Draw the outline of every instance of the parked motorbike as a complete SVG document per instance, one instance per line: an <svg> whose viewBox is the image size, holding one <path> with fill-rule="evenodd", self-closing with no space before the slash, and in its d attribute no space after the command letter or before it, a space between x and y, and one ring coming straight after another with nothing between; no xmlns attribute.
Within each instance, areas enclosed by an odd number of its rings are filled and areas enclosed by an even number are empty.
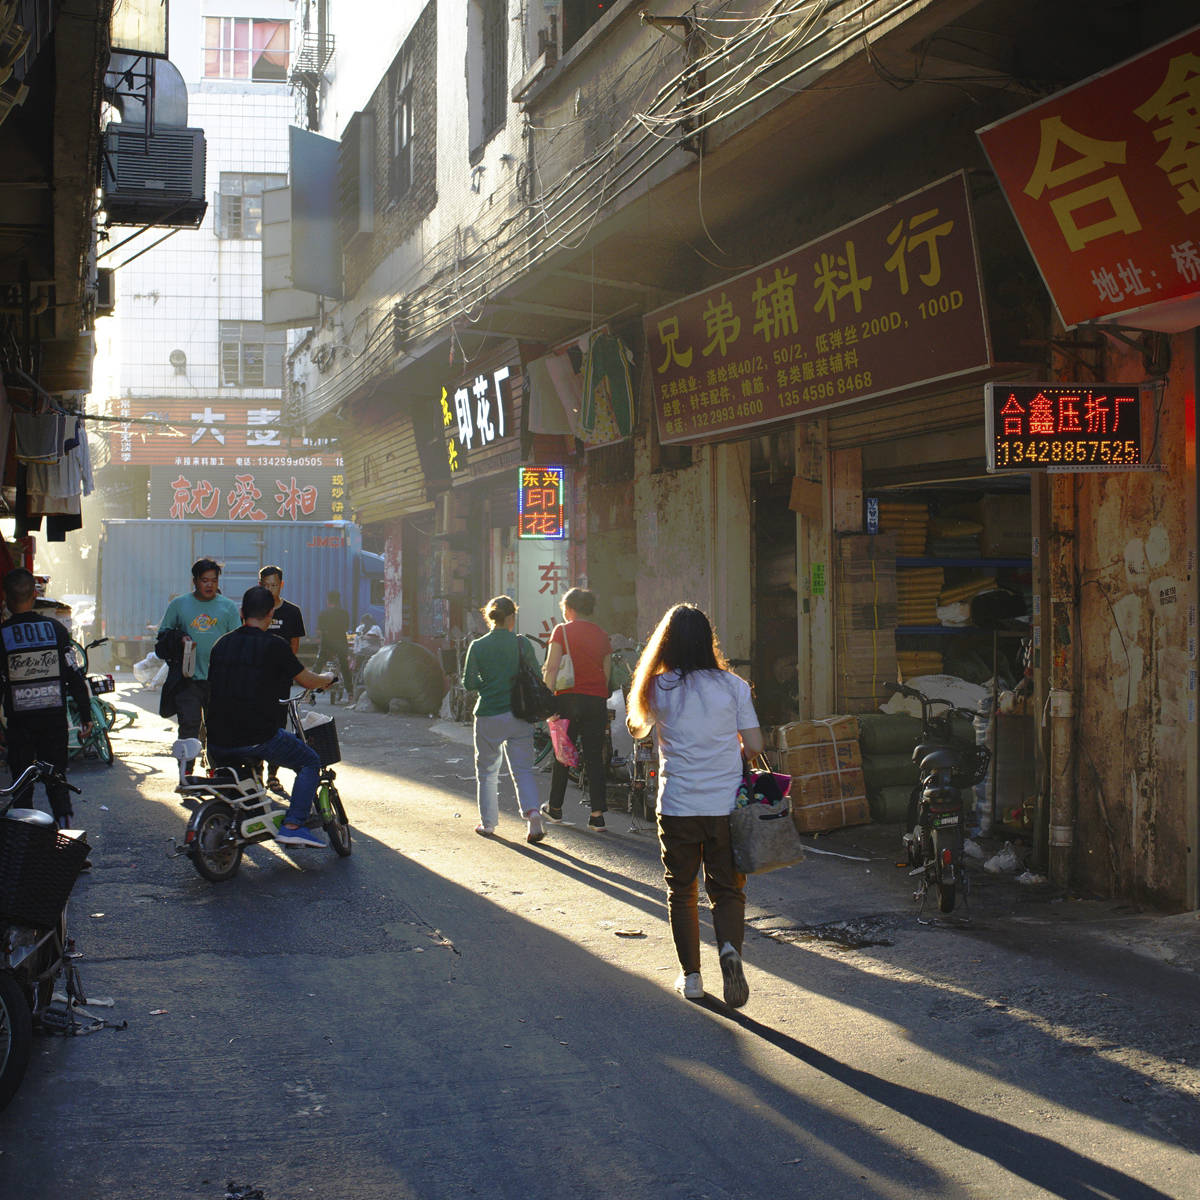
<svg viewBox="0 0 1200 1200"><path fill-rule="evenodd" d="M963 792L985 778L991 756L987 747L956 737L953 726L955 716L972 722L975 714L941 699L929 698L914 688L892 684L894 690L921 703L922 729L911 758L918 768L918 782L911 793L904 841L910 876L921 878L913 899L922 901L918 917L923 913L931 885L937 897L940 913L952 913L959 894L967 904L970 882L964 871L964 830L966 815Z"/></svg>
<svg viewBox="0 0 1200 1200"><path fill-rule="evenodd" d="M0 1109L5 1108L20 1086L30 1059L34 1026L65 1031L75 1021L70 1007L86 1003L66 925L66 906L72 887L90 851L82 831L57 830L54 818L37 810L13 807L35 784L48 779L65 782L50 764L36 761L9 788L0 788ZM68 1006L65 1012L52 1009L55 982L64 974ZM68 783L67 787L78 794L80 789Z"/></svg>

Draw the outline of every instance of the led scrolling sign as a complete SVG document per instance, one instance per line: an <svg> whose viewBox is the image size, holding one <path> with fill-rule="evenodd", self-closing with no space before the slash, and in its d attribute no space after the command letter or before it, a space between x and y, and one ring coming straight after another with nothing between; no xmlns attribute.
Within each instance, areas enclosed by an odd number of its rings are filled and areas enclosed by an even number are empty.
<svg viewBox="0 0 1200 1200"><path fill-rule="evenodd" d="M518 537L524 539L564 539L566 534L564 491L565 468L560 467L530 466L519 468L518 517Z"/></svg>
<svg viewBox="0 0 1200 1200"><path fill-rule="evenodd" d="M1063 472L1113 471L1143 468L1141 433L1141 390L1137 385L1100 383L1085 387L1078 384L1031 384L1011 385L992 383L985 385L985 412L988 472L995 473L1041 470Z"/></svg>

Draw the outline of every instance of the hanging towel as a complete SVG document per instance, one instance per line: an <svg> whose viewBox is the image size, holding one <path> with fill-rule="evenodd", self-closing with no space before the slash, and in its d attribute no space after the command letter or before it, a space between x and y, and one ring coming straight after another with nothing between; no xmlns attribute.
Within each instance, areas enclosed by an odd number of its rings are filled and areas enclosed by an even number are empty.
<svg viewBox="0 0 1200 1200"><path fill-rule="evenodd" d="M553 354L529 362L526 367L529 401L529 428L531 433L573 435L580 394L578 377L571 366L568 356L564 354Z"/></svg>
<svg viewBox="0 0 1200 1200"><path fill-rule="evenodd" d="M16 451L18 460L25 462L55 463L62 457L65 434L65 417L61 411L52 410L44 413L28 413L14 410L13 418L16 440Z"/></svg>

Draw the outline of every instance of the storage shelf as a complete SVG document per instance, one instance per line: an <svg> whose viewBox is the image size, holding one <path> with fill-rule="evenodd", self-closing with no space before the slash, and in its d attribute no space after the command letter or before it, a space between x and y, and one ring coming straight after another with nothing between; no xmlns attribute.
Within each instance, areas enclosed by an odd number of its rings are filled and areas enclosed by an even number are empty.
<svg viewBox="0 0 1200 1200"><path fill-rule="evenodd" d="M1023 558L945 558L919 557L896 557L895 564L897 568L905 568L949 566L954 567L987 567L1017 569L1032 567L1032 560Z"/></svg>
<svg viewBox="0 0 1200 1200"><path fill-rule="evenodd" d="M973 626L957 626L933 625L931 626L897 626L893 632L898 636L947 636L973 634L986 634L990 635L992 631Z"/></svg>

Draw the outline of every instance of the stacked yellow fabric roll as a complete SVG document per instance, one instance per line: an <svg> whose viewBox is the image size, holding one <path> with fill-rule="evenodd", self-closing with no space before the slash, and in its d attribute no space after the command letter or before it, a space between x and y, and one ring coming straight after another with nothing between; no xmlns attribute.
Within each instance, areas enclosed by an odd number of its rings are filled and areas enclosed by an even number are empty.
<svg viewBox="0 0 1200 1200"><path fill-rule="evenodd" d="M936 607L944 585L944 572L942 568L901 568L896 575L898 610L898 624L903 625L937 625Z"/></svg>
<svg viewBox="0 0 1200 1200"><path fill-rule="evenodd" d="M885 533L894 533L896 537L896 551L898 557L920 557L925 554L929 516L928 504L923 502L891 500L881 500L879 506L879 531Z"/></svg>
<svg viewBox="0 0 1200 1200"><path fill-rule="evenodd" d="M997 587L996 576L976 576L942 590L937 601L944 606L955 603L968 601L982 592L993 590Z"/></svg>
<svg viewBox="0 0 1200 1200"><path fill-rule="evenodd" d="M943 674L943 655L937 651L917 651L898 651L897 656L897 665L903 679L911 679L922 675Z"/></svg>

